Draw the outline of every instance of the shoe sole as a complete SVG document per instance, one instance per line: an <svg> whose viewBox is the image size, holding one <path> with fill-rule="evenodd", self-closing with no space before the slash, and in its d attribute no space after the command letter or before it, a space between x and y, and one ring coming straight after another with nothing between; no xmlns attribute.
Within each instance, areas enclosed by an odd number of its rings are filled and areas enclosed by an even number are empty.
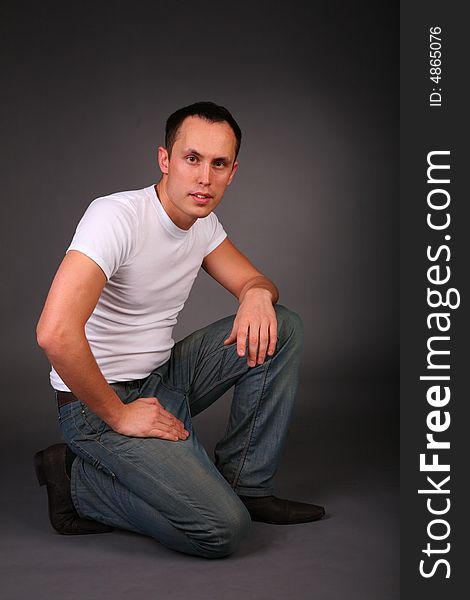
<svg viewBox="0 0 470 600"><path fill-rule="evenodd" d="M295 520L287 522L279 522L263 520L264 521L259 521L255 519L252 521L265 523L267 524L278 525L284 526L282 525L293 525L314 522L321 520L324 517L318 517L318 518L306 520Z"/></svg>
<svg viewBox="0 0 470 600"><path fill-rule="evenodd" d="M286 522L282 522L269 520L259 520L256 518L252 518L252 521L257 522L261 522L269 524L278 525L292 525L313 522L320 520L325 516L326 512L324 510L323 513L319 514L317 517L308 519L308 520L297 519Z"/></svg>

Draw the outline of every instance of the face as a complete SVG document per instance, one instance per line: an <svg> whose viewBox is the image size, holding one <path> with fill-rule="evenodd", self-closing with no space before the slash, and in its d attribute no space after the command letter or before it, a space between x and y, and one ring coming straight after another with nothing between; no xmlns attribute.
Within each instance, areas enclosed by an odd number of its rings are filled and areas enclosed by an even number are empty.
<svg viewBox="0 0 470 600"><path fill-rule="evenodd" d="M163 175L157 187L159 198L166 212L177 226L183 229L189 229L198 218L207 217L216 207L222 198L226 188L231 183L238 164L235 160L236 136L227 122L211 123L201 118L192 116L186 118L181 125L169 157L167 149L159 147L158 154L159 165Z"/></svg>

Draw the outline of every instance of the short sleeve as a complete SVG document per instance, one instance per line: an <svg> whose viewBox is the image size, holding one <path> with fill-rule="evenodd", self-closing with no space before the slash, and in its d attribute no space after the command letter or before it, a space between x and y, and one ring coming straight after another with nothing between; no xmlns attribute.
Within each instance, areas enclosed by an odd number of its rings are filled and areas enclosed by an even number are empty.
<svg viewBox="0 0 470 600"><path fill-rule="evenodd" d="M101 197L93 201L88 207L78 225L71 243L67 250L76 250L82 252L94 261L104 271L108 281L121 265L125 263L132 254L135 246L137 217L131 206L124 201L111 197Z"/></svg>
<svg viewBox="0 0 470 600"><path fill-rule="evenodd" d="M227 234L223 227L219 221L215 213L211 213L207 218L208 222L208 244L204 256L205 257L224 241L227 236Z"/></svg>

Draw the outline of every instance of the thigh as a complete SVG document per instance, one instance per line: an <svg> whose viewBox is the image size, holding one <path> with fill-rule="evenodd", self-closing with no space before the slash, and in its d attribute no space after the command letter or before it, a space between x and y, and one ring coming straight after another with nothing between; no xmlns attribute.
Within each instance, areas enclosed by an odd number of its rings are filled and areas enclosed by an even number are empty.
<svg viewBox="0 0 470 600"><path fill-rule="evenodd" d="M188 400L191 415L195 415L218 398L235 383L236 379L248 370L245 357L238 357L236 350L236 343L224 346L224 340L228 338L232 328L235 315L231 315L211 324L189 335L174 346L170 359L163 367L156 369L155 373L160 373L164 384L185 394Z"/></svg>
<svg viewBox="0 0 470 600"><path fill-rule="evenodd" d="M73 450L96 469L97 474L105 475L111 489L115 480L157 510L178 527L191 529L197 523L204 522L218 526L222 514L229 514L239 510L239 499L212 462L192 430L187 440L174 442L157 438L140 438L124 436L117 433L79 402L75 402L61 409L60 418L62 431L67 442ZM172 402L177 406L182 398L165 396L167 406L171 409Z"/></svg>

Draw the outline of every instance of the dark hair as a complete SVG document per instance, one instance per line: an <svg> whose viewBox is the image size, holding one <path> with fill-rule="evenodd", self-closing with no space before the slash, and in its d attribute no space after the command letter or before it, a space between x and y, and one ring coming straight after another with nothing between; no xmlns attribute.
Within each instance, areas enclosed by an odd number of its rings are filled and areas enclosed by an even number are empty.
<svg viewBox="0 0 470 600"><path fill-rule="evenodd" d="M242 134L239 126L229 111L224 107L209 101L195 103L177 110L167 119L165 133L165 145L170 155L178 133L179 129L186 118L192 116L196 116L204 119L212 123L217 122L227 122L234 132L236 139L236 145L235 158L237 157L240 147Z"/></svg>

